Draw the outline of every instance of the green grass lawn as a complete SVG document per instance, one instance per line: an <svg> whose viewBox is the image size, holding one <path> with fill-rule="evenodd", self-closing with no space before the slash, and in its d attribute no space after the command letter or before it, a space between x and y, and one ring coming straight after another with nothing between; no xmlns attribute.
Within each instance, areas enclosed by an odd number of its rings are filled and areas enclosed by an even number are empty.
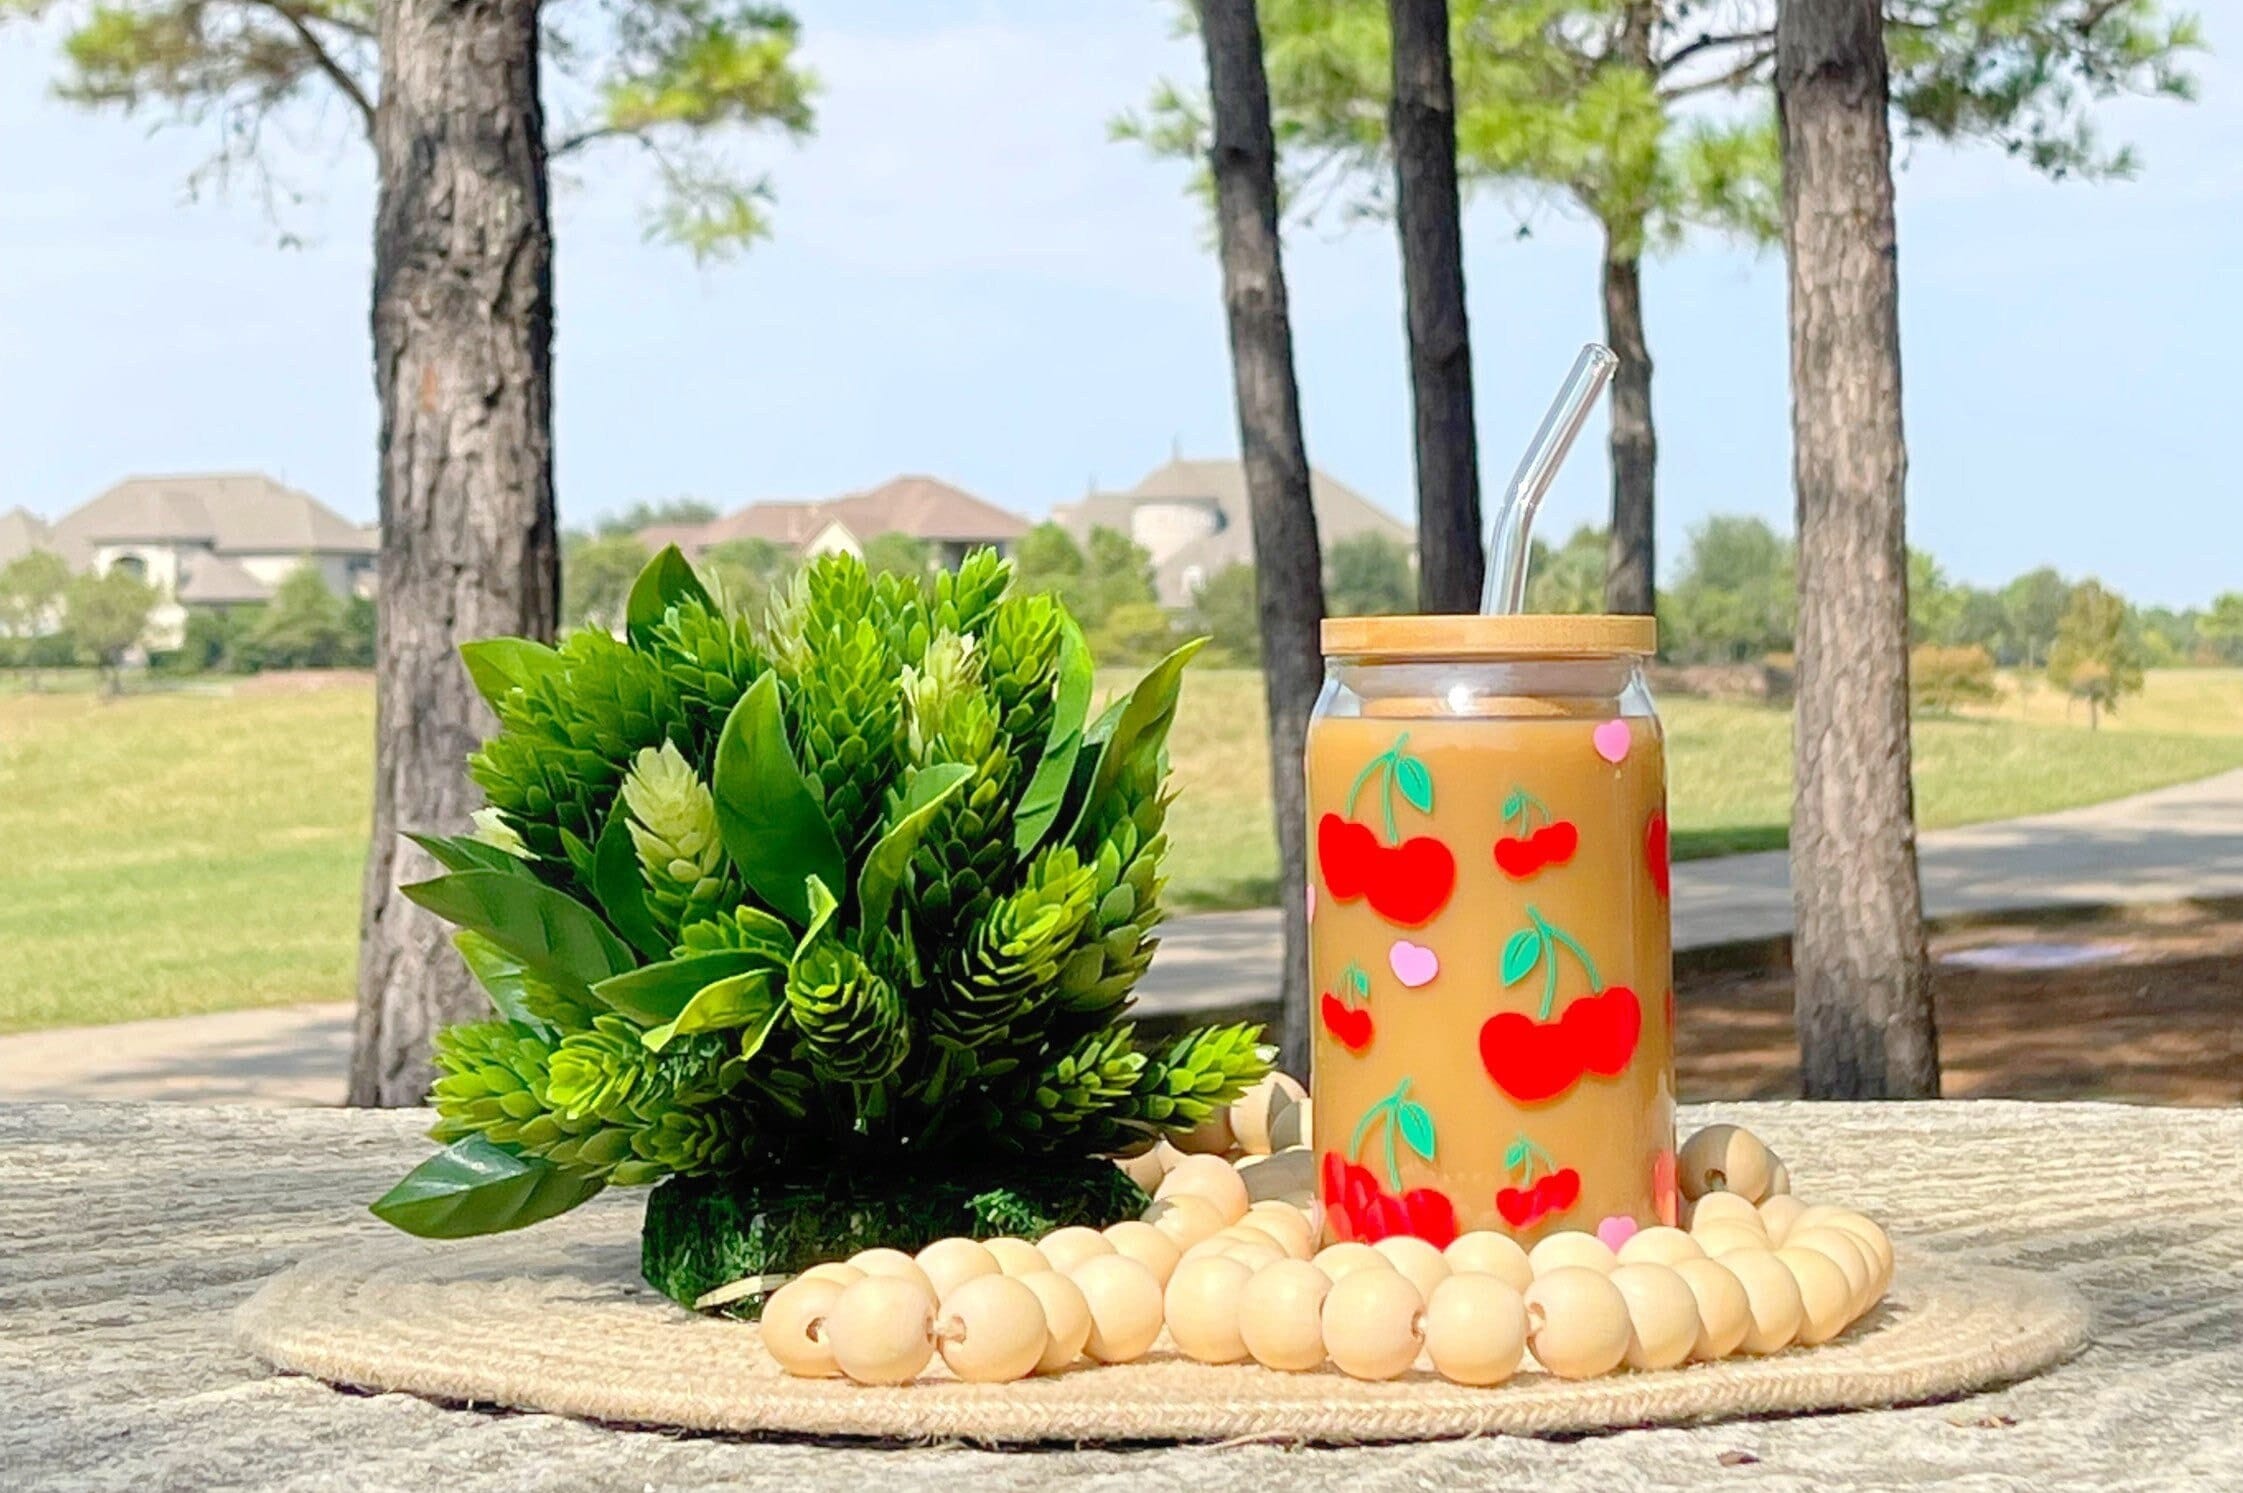
<svg viewBox="0 0 2243 1493"><path fill-rule="evenodd" d="M0 1032L350 996L371 767L372 694L361 679L293 681L285 677L101 700L82 685L66 693L0 693ZM2243 672L2162 672L2099 733L2062 719L2062 703L2044 688L1972 718L1921 721L1916 734L1919 809L1927 827L1999 818L2114 797L2243 765ZM1265 903L1275 886L1258 674L1194 671L1171 740L1180 797L1172 812L1172 902L1185 909ZM1680 700L1666 704L1678 856L1781 845L1788 812L1789 719L1765 707Z"/></svg>

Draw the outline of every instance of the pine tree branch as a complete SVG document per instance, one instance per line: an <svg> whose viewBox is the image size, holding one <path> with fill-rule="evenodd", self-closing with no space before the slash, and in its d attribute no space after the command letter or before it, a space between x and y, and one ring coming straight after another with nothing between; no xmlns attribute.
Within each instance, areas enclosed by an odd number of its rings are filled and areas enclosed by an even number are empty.
<svg viewBox="0 0 2243 1493"><path fill-rule="evenodd" d="M303 10L282 0L252 0L280 18L295 35L308 54L314 66L331 80L359 115L365 133L371 138L375 122L375 109L373 101L359 82L327 47L312 29ZM325 15L321 20L362 37L370 35L363 28Z"/></svg>
<svg viewBox="0 0 2243 1493"><path fill-rule="evenodd" d="M1739 63L1723 73L1689 83L1662 87L1658 95L1662 101L1672 101L1709 92L1738 90L1754 80L1773 60L1775 52L1773 34L1769 32L1766 45L1751 52Z"/></svg>
<svg viewBox="0 0 2243 1493"><path fill-rule="evenodd" d="M1772 52L1774 33L1770 28L1750 31L1729 33L1703 33L1660 60L1658 65L1661 75L1668 74L1692 58L1706 52L1749 43L1756 50L1768 49Z"/></svg>

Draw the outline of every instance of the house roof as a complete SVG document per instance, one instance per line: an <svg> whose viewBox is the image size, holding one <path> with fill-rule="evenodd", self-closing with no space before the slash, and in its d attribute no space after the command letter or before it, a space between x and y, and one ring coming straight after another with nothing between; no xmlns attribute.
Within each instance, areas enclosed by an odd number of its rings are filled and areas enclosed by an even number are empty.
<svg viewBox="0 0 2243 1493"><path fill-rule="evenodd" d="M183 557L174 599L185 605L221 605L265 602L271 599L275 588L259 580L237 562L223 555L196 551Z"/></svg>
<svg viewBox="0 0 2243 1493"><path fill-rule="evenodd" d="M825 501L753 503L699 527L664 525L641 531L639 538L652 549L671 542L692 553L732 540L762 539L789 549L799 549L837 522L860 540L891 532L933 542L992 543L1016 541L1031 527L1024 519L941 480L925 475L904 475L864 491Z"/></svg>
<svg viewBox="0 0 2243 1493"><path fill-rule="evenodd" d="M56 522L54 533L70 549L83 554L100 545L135 541L208 547L219 554L374 554L379 547L375 529L350 522L315 499L257 472L128 477Z"/></svg>
<svg viewBox="0 0 2243 1493"><path fill-rule="evenodd" d="M51 532L45 522L18 505L0 513L0 565L4 565L33 550L54 547Z"/></svg>

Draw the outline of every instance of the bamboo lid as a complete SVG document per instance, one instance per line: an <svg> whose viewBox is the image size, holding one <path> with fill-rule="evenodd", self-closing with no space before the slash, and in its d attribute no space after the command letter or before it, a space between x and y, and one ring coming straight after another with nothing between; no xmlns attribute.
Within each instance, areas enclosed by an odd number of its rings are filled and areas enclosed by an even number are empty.
<svg viewBox="0 0 2243 1493"><path fill-rule="evenodd" d="M1375 661L1572 659L1622 656L1652 656L1657 648L1656 621L1649 616L1529 614L1488 616L1450 614L1326 618L1321 625L1321 649L1325 656Z"/></svg>

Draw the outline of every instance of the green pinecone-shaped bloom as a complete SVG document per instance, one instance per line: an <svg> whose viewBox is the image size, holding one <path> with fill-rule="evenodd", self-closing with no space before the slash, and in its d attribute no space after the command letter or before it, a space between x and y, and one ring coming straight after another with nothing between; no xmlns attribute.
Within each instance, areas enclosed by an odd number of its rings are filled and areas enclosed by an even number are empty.
<svg viewBox="0 0 2243 1493"><path fill-rule="evenodd" d="M727 614L691 597L670 608L653 633L651 649L692 721L696 745L713 742L739 698L767 666L756 640L753 622L745 615Z"/></svg>
<svg viewBox="0 0 2243 1493"><path fill-rule="evenodd" d="M971 926L1016 867L1009 831L1015 765L1007 742L998 729L992 702L981 686L978 661L969 640L943 633L930 644L918 668L905 669L906 749L910 764L895 796L906 794L917 771L938 763L959 763L974 769L971 778L941 807L923 833L912 861L920 925L932 931Z"/></svg>
<svg viewBox="0 0 2243 1493"><path fill-rule="evenodd" d="M1012 743L1017 756L1040 752L1051 727L1063 615L1057 600L1045 594L1007 596L993 608L981 637L985 687L997 707L1000 733Z"/></svg>
<svg viewBox="0 0 2243 1493"><path fill-rule="evenodd" d="M1062 973L1063 1000L1069 1009L1088 1018L1118 1011L1149 964L1158 945L1153 933L1165 916L1158 899L1163 883L1158 871L1167 846L1162 829L1166 803L1155 789L1109 820L1096 840L1092 890L1094 911L1091 923Z"/></svg>
<svg viewBox="0 0 2243 1493"><path fill-rule="evenodd" d="M1058 993L1061 970L1092 915L1094 874L1071 848L1050 847L1038 855L1020 889L995 901L968 934L932 1020L937 1030L971 1046L993 1045L1009 1030L1029 1017L1033 1008Z"/></svg>
<svg viewBox="0 0 2243 1493"><path fill-rule="evenodd" d="M638 753L621 789L630 834L646 887L646 904L658 927L669 933L711 917L721 907L738 901L738 889L721 841L714 798L676 747L667 743Z"/></svg>
<svg viewBox="0 0 2243 1493"><path fill-rule="evenodd" d="M909 630L855 560L829 554L806 567L776 610L772 622L791 741L797 758L819 794L827 820L845 851L855 848L876 825L886 787L899 767L903 714L899 675L904 658L895 651L893 633Z"/></svg>
<svg viewBox="0 0 2243 1493"><path fill-rule="evenodd" d="M610 1120L631 1113L632 1102L653 1082L656 1057L645 1048L639 1029L621 1015L605 1014L595 1017L590 1029L567 1034L553 1054L548 1069L548 1095L557 1113L570 1121L591 1115Z"/></svg>
<svg viewBox="0 0 2243 1493"><path fill-rule="evenodd" d="M785 998L801 1051L816 1074L832 1082L871 1083L895 1073L907 1056L909 1038L903 1001L893 985L870 967L861 956L832 938L823 938L799 955L788 973Z"/></svg>
<svg viewBox="0 0 2243 1493"><path fill-rule="evenodd" d="M1047 1064L1033 1079L1023 1105L1010 1117L1007 1129L999 1132L999 1144L1030 1151L1049 1151L1081 1145L1090 1150L1104 1150L1123 1139L1122 1122L1134 1112L1137 1091L1146 1071L1146 1058L1134 1048L1134 1028L1120 1024L1089 1033Z"/></svg>
<svg viewBox="0 0 2243 1493"><path fill-rule="evenodd" d="M1137 1116L1148 1124L1171 1127L1196 1126L1268 1074L1271 1066L1259 1043L1259 1027L1239 1025L1202 1029L1179 1036L1149 1062L1137 1095Z"/></svg>
<svg viewBox="0 0 2243 1493"><path fill-rule="evenodd" d="M990 612L1007 593L1014 577L1013 563L987 548L970 552L956 570L938 574L935 585L934 626L954 633L969 635L982 631Z"/></svg>

